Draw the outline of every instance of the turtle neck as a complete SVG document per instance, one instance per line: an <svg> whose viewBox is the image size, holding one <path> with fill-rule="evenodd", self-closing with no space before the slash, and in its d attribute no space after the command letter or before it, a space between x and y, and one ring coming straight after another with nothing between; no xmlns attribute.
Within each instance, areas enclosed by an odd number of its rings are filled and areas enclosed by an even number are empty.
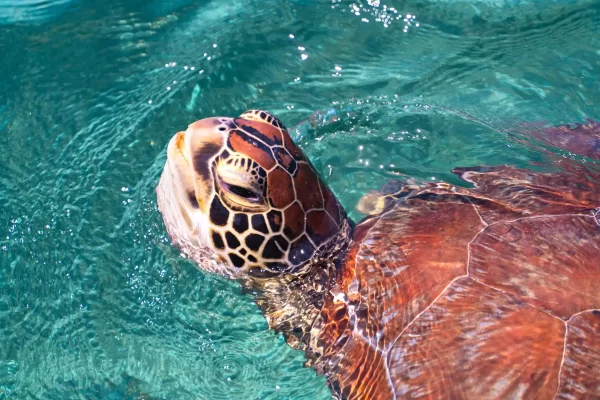
<svg viewBox="0 0 600 400"><path fill-rule="evenodd" d="M326 295L334 285L344 261L347 250L352 241L353 224L351 220L345 219L337 236L325 246L304 265L297 269L305 272L301 274L287 273L270 277L251 277L241 281L243 287L255 296L255 301L264 313L270 328L283 334L288 344L295 349L306 350L310 341L311 329L315 320L319 315Z"/></svg>

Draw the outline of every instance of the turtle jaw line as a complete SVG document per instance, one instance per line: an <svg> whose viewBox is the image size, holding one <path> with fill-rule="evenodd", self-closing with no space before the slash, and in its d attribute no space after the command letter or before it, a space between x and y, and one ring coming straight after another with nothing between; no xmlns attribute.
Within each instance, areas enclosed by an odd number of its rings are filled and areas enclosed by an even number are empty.
<svg viewBox="0 0 600 400"><path fill-rule="evenodd" d="M209 236L209 219L200 209L194 209L184 197L186 193L181 191L177 171L172 171L168 161L156 190L158 207L162 215L168 236L174 245L190 259L197 264L200 269L231 278L235 278L234 274L220 258L213 248Z"/></svg>
<svg viewBox="0 0 600 400"><path fill-rule="evenodd" d="M167 160L163 176L165 174L172 193L177 199L177 201L189 215L193 215L194 211L191 203L191 199L185 199L185 194L193 193L195 198L196 196L193 180L193 168L186 154L184 138L185 132L179 132L173 136L169 143L167 153Z"/></svg>
<svg viewBox="0 0 600 400"><path fill-rule="evenodd" d="M167 160L156 191L158 206L163 218L169 237L185 254L199 264L201 268L223 274L215 263L216 255L210 243L208 228L209 224L208 218L199 207L193 179L193 167L186 154L186 146L184 140L185 132L179 132L170 140L167 151Z"/></svg>

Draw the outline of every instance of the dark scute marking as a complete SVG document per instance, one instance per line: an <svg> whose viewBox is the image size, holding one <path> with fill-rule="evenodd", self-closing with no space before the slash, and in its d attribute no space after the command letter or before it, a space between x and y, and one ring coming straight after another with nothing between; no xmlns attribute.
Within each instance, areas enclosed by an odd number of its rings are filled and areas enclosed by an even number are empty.
<svg viewBox="0 0 600 400"><path fill-rule="evenodd" d="M599 316L600 318L600 310L592 310L592 315Z"/></svg>
<svg viewBox="0 0 600 400"><path fill-rule="evenodd" d="M298 240L293 243L288 256L290 262L296 265L302 264L311 258L314 252L314 248L308 239L306 235L302 235Z"/></svg>
<svg viewBox="0 0 600 400"><path fill-rule="evenodd" d="M230 232L228 230L225 235L226 240L229 247L229 248L234 249L236 249L238 246L239 248L240 243L237 237Z"/></svg>
<svg viewBox="0 0 600 400"><path fill-rule="evenodd" d="M242 247L239 251L240 253L241 254L245 256L247 254L247 250L246 249Z"/></svg>
<svg viewBox="0 0 600 400"><path fill-rule="evenodd" d="M235 267L240 268L243 266L244 266L245 262L242 258L237 255L233 253L229 253L229 257L232 263Z"/></svg>
<svg viewBox="0 0 600 400"><path fill-rule="evenodd" d="M224 244L223 240L221 236L218 232L214 231L212 231L212 239L214 246L218 249L224 249Z"/></svg>
<svg viewBox="0 0 600 400"><path fill-rule="evenodd" d="M270 239L266 244L263 250L263 258L268 259L279 259L283 256L283 252L279 249L287 250L289 244L285 238L280 235L276 235Z"/></svg>
<svg viewBox="0 0 600 400"><path fill-rule="evenodd" d="M219 197L216 195L211 204L210 211L209 216L210 214L210 219L215 225L220 226L225 226L227 223L229 215L228 208L224 207Z"/></svg>
<svg viewBox="0 0 600 400"><path fill-rule="evenodd" d="M246 231L247 230L249 225L248 222L248 218L246 214L235 214L234 220L233 223L233 227L238 233L242 233Z"/></svg>
<svg viewBox="0 0 600 400"><path fill-rule="evenodd" d="M251 222L253 229L259 232L267 234L269 233L264 217L260 214L256 214L251 217Z"/></svg>
<svg viewBox="0 0 600 400"><path fill-rule="evenodd" d="M258 173L260 177L266 177L266 171L261 167L258 168Z"/></svg>
<svg viewBox="0 0 600 400"><path fill-rule="evenodd" d="M268 262L267 264L266 262L266 267L270 270L278 272L283 272L289 269L289 265L285 263L277 262Z"/></svg>
<svg viewBox="0 0 600 400"><path fill-rule="evenodd" d="M230 154L228 150L223 150L223 151L220 156L223 159L229 158L230 156Z"/></svg>
<svg viewBox="0 0 600 400"><path fill-rule="evenodd" d="M198 209L199 207L199 205L197 199L195 195L195 192L191 191L190 191L186 194L188 194L188 199L190 203L193 208Z"/></svg>
<svg viewBox="0 0 600 400"><path fill-rule="evenodd" d="M282 221L282 213L276 210L271 210L271 211L267 213L267 218L272 231L274 232L279 231Z"/></svg>
<svg viewBox="0 0 600 400"><path fill-rule="evenodd" d="M268 119L267 118L267 114L263 111L261 111L260 114L260 118L264 120Z"/></svg>
<svg viewBox="0 0 600 400"><path fill-rule="evenodd" d="M287 226L285 226L283 230L283 233L289 238L294 238L294 232Z"/></svg>
<svg viewBox="0 0 600 400"><path fill-rule="evenodd" d="M254 251L258 251L264 240L264 236L256 234L251 234L246 237L245 242L246 245L249 249Z"/></svg>
<svg viewBox="0 0 600 400"><path fill-rule="evenodd" d="M208 180L210 177L210 166L209 159L217 154L221 149L221 145L213 143L205 143L203 147L202 147L196 151L193 157L193 161L194 169L204 180Z"/></svg>
<svg viewBox="0 0 600 400"><path fill-rule="evenodd" d="M257 262L257 260L254 256L250 254L250 255L247 256L248 260L251 262Z"/></svg>
<svg viewBox="0 0 600 400"><path fill-rule="evenodd" d="M232 149L251 158L260 165L268 169L272 168L276 163L272 153L271 148L242 130L232 130L228 138L228 146Z"/></svg>
<svg viewBox="0 0 600 400"><path fill-rule="evenodd" d="M273 139L267 136L255 128L246 124L240 126L240 128L265 143L269 146L277 145L281 145L282 141L278 139Z"/></svg>
<svg viewBox="0 0 600 400"><path fill-rule="evenodd" d="M268 113L269 115L272 119L272 121L270 121L273 125L281 129L286 130L287 130L286 128L281 121L281 120L272 114Z"/></svg>
<svg viewBox="0 0 600 400"><path fill-rule="evenodd" d="M295 160L300 161L307 161L306 157L300 149L295 144L286 129L283 132L283 136L285 143L284 145L289 154L293 156ZM284 129L286 128L281 128Z"/></svg>
<svg viewBox="0 0 600 400"><path fill-rule="evenodd" d="M280 147L276 147L272 150L278 164L285 168L291 175L295 174L297 168L297 164L293 157L289 153L285 148Z"/></svg>

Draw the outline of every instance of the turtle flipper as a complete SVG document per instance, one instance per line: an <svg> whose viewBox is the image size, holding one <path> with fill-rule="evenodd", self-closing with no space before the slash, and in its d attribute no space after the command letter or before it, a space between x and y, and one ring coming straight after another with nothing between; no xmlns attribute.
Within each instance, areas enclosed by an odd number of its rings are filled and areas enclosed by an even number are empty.
<svg viewBox="0 0 600 400"><path fill-rule="evenodd" d="M482 219L488 223L510 216L517 218L539 215L551 215L574 214L587 215L600 207L600 172L578 164L569 162L564 165L562 172L550 173L538 172L526 169L521 169L508 166L486 167L457 168L452 171L466 181L474 184L474 188L470 189L456 188L455 192L467 195L477 209L482 209L481 214ZM488 203L484 208L483 202Z"/></svg>
<svg viewBox="0 0 600 400"><path fill-rule="evenodd" d="M526 129L524 133L530 135L542 142L573 153L588 157L592 159L600 160L600 123L589 119L585 124L565 125L541 128Z"/></svg>
<svg viewBox="0 0 600 400"><path fill-rule="evenodd" d="M418 182L412 178L406 179L390 179L378 190L372 190L363 195L356 206L356 210L361 213L367 215L378 215L386 211L398 200L405 197L418 190L431 186L431 183L422 183Z"/></svg>
<svg viewBox="0 0 600 400"><path fill-rule="evenodd" d="M356 207L356 210L361 213L367 215L377 215L382 213L388 207L391 200L390 195L385 195L378 191L370 191L361 197Z"/></svg>
<svg viewBox="0 0 600 400"><path fill-rule="evenodd" d="M512 203L510 199L515 197L515 193L521 193L533 198L541 191L553 193L562 199L562 203L595 208L600 204L600 171L596 168L582 165L565 159L565 162L558 165L563 171L551 173L533 171L528 169L517 168L505 165L490 167L483 166L477 167L456 168L451 171L467 182L474 184L474 191L483 194Z"/></svg>

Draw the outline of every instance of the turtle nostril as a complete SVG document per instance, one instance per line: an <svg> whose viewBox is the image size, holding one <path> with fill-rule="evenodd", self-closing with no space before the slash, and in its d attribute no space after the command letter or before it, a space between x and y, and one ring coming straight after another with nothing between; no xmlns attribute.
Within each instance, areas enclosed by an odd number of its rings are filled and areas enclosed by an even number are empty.
<svg viewBox="0 0 600 400"><path fill-rule="evenodd" d="M225 131L227 128L224 126L222 126L217 129L220 131Z"/></svg>

